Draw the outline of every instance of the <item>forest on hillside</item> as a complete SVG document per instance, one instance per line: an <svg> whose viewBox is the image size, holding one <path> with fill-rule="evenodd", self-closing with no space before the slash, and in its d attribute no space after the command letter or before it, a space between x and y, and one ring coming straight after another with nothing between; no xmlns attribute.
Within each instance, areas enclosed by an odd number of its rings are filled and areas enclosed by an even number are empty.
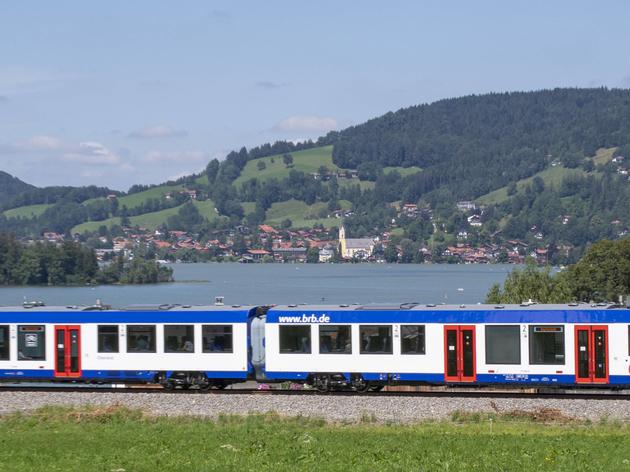
<svg viewBox="0 0 630 472"><path fill-rule="evenodd" d="M407 198L414 200L435 189L447 187L459 198L473 199L492 190L532 175L543 169L555 158L574 167L587 156L593 156L598 149L630 144L630 89L580 89L576 88L480 95L445 100L400 110L339 132L330 133L327 138L335 143L333 154L333 161L341 167L420 166L425 172L415 175L410 183Z"/></svg>
<svg viewBox="0 0 630 472"><path fill-rule="evenodd" d="M315 140L296 144L283 141L228 153L225 160L211 160L202 174L188 176L161 186L165 189L129 206L107 196L128 197L159 190L160 186L134 186L125 194L98 187L70 187L30 188L4 201L2 209L45 203L38 214L0 214L0 229L22 236L37 234L47 230L66 234L83 222L103 222L98 231L132 224L134 216L166 210L161 227L195 232L206 238L215 232L243 225L254 226L266 221L274 204L296 200L310 206L320 204L320 218L326 218L344 204L352 209L344 221L350 237L372 235L396 228L395 238L416 249L422 245L443 246L457 242L457 234L467 233L466 242L474 245L512 238L553 247L568 244L575 248L572 258L577 257L589 243L605 238L613 239L625 234L630 225L630 184L625 156L630 160L630 89L562 89L466 96L403 109ZM308 150L329 149L333 160L313 174L294 165L294 156ZM219 214L216 219L200 213L197 208L184 203L190 198L180 190L195 191L197 201L209 201ZM467 220L471 214L456 210L457 201L479 199L474 212L484 226L472 229ZM257 177L265 175L266 157L275 155L282 172L267 178ZM409 218L396 210L403 203L417 204L422 210L418 218ZM250 161L258 161L254 173L244 170ZM347 169L355 169L355 178L342 178ZM403 172L412 165L416 172Z"/></svg>

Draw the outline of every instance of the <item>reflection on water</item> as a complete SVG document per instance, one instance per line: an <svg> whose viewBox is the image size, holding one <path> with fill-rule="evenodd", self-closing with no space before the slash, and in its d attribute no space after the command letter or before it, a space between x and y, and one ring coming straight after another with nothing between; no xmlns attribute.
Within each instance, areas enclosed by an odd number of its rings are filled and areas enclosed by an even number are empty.
<svg viewBox="0 0 630 472"><path fill-rule="evenodd" d="M209 304L213 302L215 296L224 296L226 304L341 303L378 303L414 301L424 303L473 303L482 302L491 285L496 282L502 283L513 266L509 265L397 265L375 264L224 264L212 263L208 264L173 264L176 283L141 286L57 287L0 288L0 305L19 305L24 300L43 300L47 305L92 304L98 297L105 303L119 307L139 303Z"/></svg>

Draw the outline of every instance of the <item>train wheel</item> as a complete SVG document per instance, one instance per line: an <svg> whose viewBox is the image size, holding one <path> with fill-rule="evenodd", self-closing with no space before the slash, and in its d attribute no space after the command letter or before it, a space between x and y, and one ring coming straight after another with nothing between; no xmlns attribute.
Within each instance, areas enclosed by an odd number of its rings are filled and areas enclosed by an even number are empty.
<svg viewBox="0 0 630 472"><path fill-rule="evenodd" d="M379 392L384 389L384 385L373 385L369 387L369 390L375 392Z"/></svg>
<svg viewBox="0 0 630 472"><path fill-rule="evenodd" d="M174 390L175 386L173 382L167 381L162 384L164 389L170 391Z"/></svg>
<svg viewBox="0 0 630 472"><path fill-rule="evenodd" d="M321 393L328 393L330 390L330 377L326 375L322 376L320 376L316 377L314 385L317 391Z"/></svg>
<svg viewBox="0 0 630 472"><path fill-rule="evenodd" d="M371 389L370 384L370 382L365 380L361 377L360 376L355 378L352 382L352 386L354 390L355 391L359 393L364 393L370 390Z"/></svg>

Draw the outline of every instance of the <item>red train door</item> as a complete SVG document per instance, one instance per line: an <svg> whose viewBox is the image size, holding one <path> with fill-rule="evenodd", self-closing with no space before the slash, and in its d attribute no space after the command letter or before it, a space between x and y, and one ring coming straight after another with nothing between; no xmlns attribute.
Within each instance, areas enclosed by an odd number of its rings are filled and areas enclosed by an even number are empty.
<svg viewBox="0 0 630 472"><path fill-rule="evenodd" d="M445 346L445 381L450 382L474 382L476 378L475 330L475 326L444 326Z"/></svg>
<svg viewBox="0 0 630 472"><path fill-rule="evenodd" d="M75 378L81 376L81 351L80 326L55 326L55 344L56 348L55 365L55 377L60 378Z"/></svg>
<svg viewBox="0 0 630 472"><path fill-rule="evenodd" d="M579 325L575 327L575 361L576 365L575 369L576 383L608 383L609 378L608 359L608 326L584 325Z"/></svg>

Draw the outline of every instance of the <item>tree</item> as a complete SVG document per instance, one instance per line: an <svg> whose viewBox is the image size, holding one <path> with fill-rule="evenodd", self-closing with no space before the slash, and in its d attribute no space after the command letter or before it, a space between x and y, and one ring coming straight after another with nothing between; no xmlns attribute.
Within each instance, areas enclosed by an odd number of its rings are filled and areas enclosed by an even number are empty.
<svg viewBox="0 0 630 472"><path fill-rule="evenodd" d="M519 304L529 300L541 303L566 303L574 300L570 284L565 275L561 274L551 275L549 267L540 270L533 261L529 260L524 269L514 269L508 276L502 288L497 284L492 287L486 297L486 302L495 304L502 303Z"/></svg>
<svg viewBox="0 0 630 472"><path fill-rule="evenodd" d="M512 182L508 185L507 190L507 194L508 196L512 196L516 194L517 192L517 186L515 182Z"/></svg>
<svg viewBox="0 0 630 472"><path fill-rule="evenodd" d="M214 159L210 161L206 167L205 172L208 179L208 183L211 185L213 184L219 171L220 165L219 161L216 159Z"/></svg>
<svg viewBox="0 0 630 472"><path fill-rule="evenodd" d="M290 154L287 153L283 155L283 162L287 168L292 166L293 164L293 156Z"/></svg>
<svg viewBox="0 0 630 472"><path fill-rule="evenodd" d="M414 262L415 255L418 250L417 246L412 240L408 239L402 239L401 242L401 263L410 263Z"/></svg>
<svg viewBox="0 0 630 472"><path fill-rule="evenodd" d="M306 258L306 262L309 263L318 263L319 261L319 249L316 247L311 247L307 249Z"/></svg>
<svg viewBox="0 0 630 472"><path fill-rule="evenodd" d="M568 276L572 283L574 295L581 301L616 301L619 295L630 295L630 237L621 240L613 241L606 240L597 242L587 249L583 257L574 265L568 268Z"/></svg>
<svg viewBox="0 0 630 472"><path fill-rule="evenodd" d="M282 220L281 224L281 228L286 229L290 228L292 226L292 222L289 218Z"/></svg>
<svg viewBox="0 0 630 472"><path fill-rule="evenodd" d="M266 165L264 161L262 160L261 160L257 162L257 167L258 171L261 171L266 169Z"/></svg>
<svg viewBox="0 0 630 472"><path fill-rule="evenodd" d="M384 257L387 263L394 263L398 262L398 251L395 245L390 243L384 251Z"/></svg>

